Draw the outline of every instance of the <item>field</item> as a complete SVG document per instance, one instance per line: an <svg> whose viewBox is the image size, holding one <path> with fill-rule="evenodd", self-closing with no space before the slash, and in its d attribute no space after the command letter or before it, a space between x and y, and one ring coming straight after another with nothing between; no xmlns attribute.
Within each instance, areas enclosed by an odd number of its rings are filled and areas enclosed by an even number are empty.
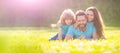
<svg viewBox="0 0 120 53"><path fill-rule="evenodd" d="M120 53L120 28L118 27L106 27L105 30L106 40L79 40L75 39L77 40L61 41L48 41L48 39L57 33L57 29L55 28L31 28L33 29L29 28L26 28L20 29L16 27L17 28L10 28L12 29L6 28L0 28L0 53Z"/></svg>

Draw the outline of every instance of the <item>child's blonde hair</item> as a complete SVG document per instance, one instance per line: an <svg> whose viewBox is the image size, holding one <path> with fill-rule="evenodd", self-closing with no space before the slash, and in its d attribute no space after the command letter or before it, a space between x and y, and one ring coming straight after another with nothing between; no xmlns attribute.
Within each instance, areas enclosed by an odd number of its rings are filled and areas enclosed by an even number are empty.
<svg viewBox="0 0 120 53"><path fill-rule="evenodd" d="M67 19L71 19L72 21L72 25L75 21L75 16L74 12L70 9L65 9L62 13L60 17L60 20L58 22L62 25L66 25L65 20Z"/></svg>

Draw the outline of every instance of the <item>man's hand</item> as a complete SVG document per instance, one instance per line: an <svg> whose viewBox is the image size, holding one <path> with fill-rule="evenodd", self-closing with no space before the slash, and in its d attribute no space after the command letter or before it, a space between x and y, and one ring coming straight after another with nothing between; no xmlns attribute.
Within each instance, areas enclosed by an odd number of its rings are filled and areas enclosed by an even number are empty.
<svg viewBox="0 0 120 53"><path fill-rule="evenodd" d="M67 34L65 38L65 40L72 40L74 38L68 34Z"/></svg>
<svg viewBox="0 0 120 53"><path fill-rule="evenodd" d="M87 38L83 35L78 38L80 39L85 39Z"/></svg>

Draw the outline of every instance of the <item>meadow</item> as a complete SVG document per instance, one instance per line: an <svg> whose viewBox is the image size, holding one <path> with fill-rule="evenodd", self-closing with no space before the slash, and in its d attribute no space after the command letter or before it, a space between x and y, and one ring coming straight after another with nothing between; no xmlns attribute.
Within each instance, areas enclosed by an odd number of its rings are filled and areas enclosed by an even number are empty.
<svg viewBox="0 0 120 53"><path fill-rule="evenodd" d="M24 28L24 26L21 30L18 26L18 29L17 27L13 28L5 27L7 28L3 27L5 28L0 28L0 53L120 53L120 28L118 27L106 27L105 30L105 34L106 40L77 40L79 39L64 41L48 41L48 39L57 33L57 28L46 28L42 27L38 28Z"/></svg>

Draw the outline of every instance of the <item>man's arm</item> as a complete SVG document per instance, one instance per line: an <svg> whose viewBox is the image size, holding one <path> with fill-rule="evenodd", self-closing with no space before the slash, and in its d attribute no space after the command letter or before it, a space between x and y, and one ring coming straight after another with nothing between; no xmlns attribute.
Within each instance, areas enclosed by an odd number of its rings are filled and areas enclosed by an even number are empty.
<svg viewBox="0 0 120 53"><path fill-rule="evenodd" d="M68 40L73 39L74 31L74 30L73 26L70 26L66 35L65 40Z"/></svg>
<svg viewBox="0 0 120 53"><path fill-rule="evenodd" d="M81 41L81 39L85 39L87 38L83 35L82 34L79 38Z"/></svg>
<svg viewBox="0 0 120 53"><path fill-rule="evenodd" d="M73 38L71 35L67 34L65 38L65 40L72 40Z"/></svg>

